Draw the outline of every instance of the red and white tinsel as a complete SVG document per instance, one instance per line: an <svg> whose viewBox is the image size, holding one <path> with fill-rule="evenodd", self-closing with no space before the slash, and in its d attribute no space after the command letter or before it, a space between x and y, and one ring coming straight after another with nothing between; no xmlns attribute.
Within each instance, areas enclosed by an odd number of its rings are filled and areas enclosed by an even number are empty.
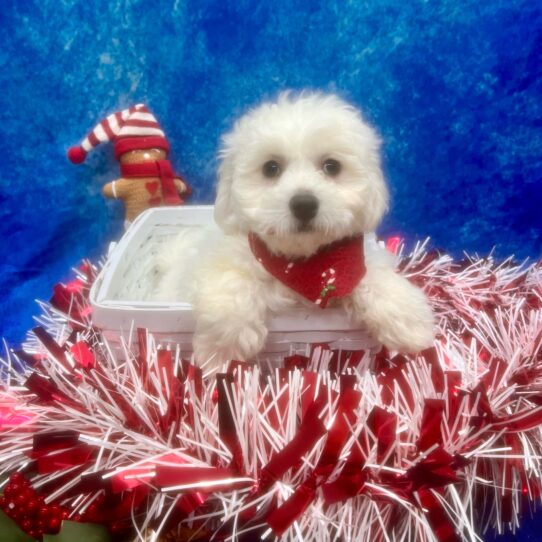
<svg viewBox="0 0 542 542"><path fill-rule="evenodd" d="M285 358L283 368L269 372L258 366L234 362L219 376L206 375L176 352L156 349L151 333L138 329L120 352L112 350L92 324L86 297L96 269L86 263L73 283L56 287L24 352L9 352L3 361L4 388L0 397L0 479L7 477L0 507L36 538L58 530L61 519L102 523L120 540L274 540L351 540L444 542L481 540L487 530L515 530L528 507L541 500L542 476L542 268L538 264L518 265L511 260L498 264L490 258L467 258L460 262L420 245L399 260L400 271L426 290L437 314L439 333L434 347L416 356L331 351L324 345L308 345L306 354ZM39 521L38 512L28 511L29 498L53 522Z"/></svg>

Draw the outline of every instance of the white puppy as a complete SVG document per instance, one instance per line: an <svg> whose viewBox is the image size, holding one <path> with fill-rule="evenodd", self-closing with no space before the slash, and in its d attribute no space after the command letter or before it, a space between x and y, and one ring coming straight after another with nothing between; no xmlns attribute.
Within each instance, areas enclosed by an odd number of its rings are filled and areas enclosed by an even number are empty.
<svg viewBox="0 0 542 542"><path fill-rule="evenodd" d="M300 294L274 275L253 246L254 239L273 257L288 263L284 273L299 262L308 261L327 250L375 229L387 209L388 193L380 166L379 139L354 108L333 95L305 94L295 97L285 93L274 103L266 103L245 115L223 139L215 218L223 233L206 258L192 260L192 277L189 281L179 270L187 265L184 236L165 251L165 274L159 286L158 297L162 299L189 299L194 305L196 324L194 339L195 358L201 364L210 359L217 364L230 359L252 359L263 347L267 337L266 318L268 311L283 310L298 304L320 303L333 285L316 300ZM366 328L389 349L414 352L429 346L433 339L433 317L424 293L394 271L392 259L378 252L369 252L365 257L366 273L348 294L331 299L329 303L342 304L355 324Z"/></svg>

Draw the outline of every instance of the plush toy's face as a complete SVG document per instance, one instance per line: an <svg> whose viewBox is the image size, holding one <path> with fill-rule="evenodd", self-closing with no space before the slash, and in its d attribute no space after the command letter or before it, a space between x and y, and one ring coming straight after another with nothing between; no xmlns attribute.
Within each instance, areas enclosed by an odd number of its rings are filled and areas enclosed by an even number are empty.
<svg viewBox="0 0 542 542"><path fill-rule="evenodd" d="M167 154L163 149L155 148L151 148L149 149L133 150L122 154L119 159L121 163L125 164L129 164L145 162L162 160L166 158Z"/></svg>
<svg viewBox="0 0 542 542"><path fill-rule="evenodd" d="M263 105L244 116L224 139L215 217L226 232L255 233L262 237L272 250L291 256L307 256L323 245L350 236L374 230L387 207L388 195L380 167L378 139L370 127L363 122L358 112L334 96L311 95L293 98L283 94L276 103Z"/></svg>

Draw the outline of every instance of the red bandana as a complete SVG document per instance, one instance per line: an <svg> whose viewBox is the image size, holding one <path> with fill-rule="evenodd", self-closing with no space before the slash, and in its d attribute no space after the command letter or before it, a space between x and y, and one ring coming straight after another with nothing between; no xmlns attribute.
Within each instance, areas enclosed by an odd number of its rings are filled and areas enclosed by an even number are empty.
<svg viewBox="0 0 542 542"><path fill-rule="evenodd" d="M124 178L159 177L162 189L162 197L165 204L172 205L177 205L183 203L174 185L174 173L171 164L168 160L158 160L151 162L146 162L131 164L121 164L121 173Z"/></svg>
<svg viewBox="0 0 542 542"><path fill-rule="evenodd" d="M364 260L363 243L363 236L343 239L324 247L315 254L305 259L288 260L286 257L273 254L264 242L255 233L249 233L249 245L254 255L257 259L269 273L302 296L324 309L332 297L340 298L349 295L364 276L366 271Z"/></svg>

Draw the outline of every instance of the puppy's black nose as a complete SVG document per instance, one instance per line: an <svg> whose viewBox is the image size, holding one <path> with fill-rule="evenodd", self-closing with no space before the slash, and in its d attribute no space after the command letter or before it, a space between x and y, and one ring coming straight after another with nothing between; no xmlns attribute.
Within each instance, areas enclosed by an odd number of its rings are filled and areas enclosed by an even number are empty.
<svg viewBox="0 0 542 542"><path fill-rule="evenodd" d="M289 203L290 210L296 218L305 223L308 222L316 216L319 205L319 201L313 194L306 192L308 193L300 193L293 196Z"/></svg>

